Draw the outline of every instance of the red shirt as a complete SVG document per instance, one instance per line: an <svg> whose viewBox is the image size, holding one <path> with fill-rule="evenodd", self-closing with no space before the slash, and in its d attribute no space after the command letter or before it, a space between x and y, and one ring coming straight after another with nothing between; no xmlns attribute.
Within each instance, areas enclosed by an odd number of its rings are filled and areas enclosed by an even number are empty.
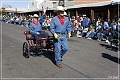
<svg viewBox="0 0 120 80"><path fill-rule="evenodd" d="M62 25L64 24L64 16L62 16L58 15L58 18Z"/></svg>

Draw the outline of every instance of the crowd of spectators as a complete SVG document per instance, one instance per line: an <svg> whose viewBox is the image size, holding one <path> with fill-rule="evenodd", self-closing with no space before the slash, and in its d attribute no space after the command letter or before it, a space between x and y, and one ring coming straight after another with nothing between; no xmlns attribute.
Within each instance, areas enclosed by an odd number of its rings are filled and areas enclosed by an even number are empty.
<svg viewBox="0 0 120 80"><path fill-rule="evenodd" d="M95 39L99 41L105 41L105 42L110 44L111 39L114 37L118 38L119 36L120 38L120 20L116 20L116 22L113 18L113 20L100 18L95 19L92 21L85 15L84 15L81 17L77 16L76 19L73 15L70 19L69 17L70 21L71 28L72 34L72 36L75 36L80 38L82 37L88 39ZM31 22L31 16L33 15L26 16L28 17L18 16L12 16L12 17L8 15L5 15L1 18L0 19L1 21L12 24L15 24L28 27L30 20ZM49 30L50 24L50 20L51 22L52 17L46 16L45 20L42 25L43 30Z"/></svg>
<svg viewBox="0 0 120 80"><path fill-rule="evenodd" d="M0 19L0 21L7 23L20 25L23 26L28 27L29 24L32 20L32 15L26 16L28 17L22 16L15 16L7 15L3 15ZM46 18L42 25L42 26L44 30L48 30L48 26L50 26L50 20L53 19L48 17L50 16L46 16Z"/></svg>
<svg viewBox="0 0 120 80"><path fill-rule="evenodd" d="M72 35L80 38L83 37L87 39L95 39L99 41L105 41L105 42L110 44L110 41L112 41L112 39L116 37L116 39L119 39L120 35L120 20L116 20L116 22L113 18L113 20L101 18L94 19L93 21L89 20L91 19L89 18L85 15L82 16L84 17L81 17L77 16L77 18L73 17L72 18L71 20L70 18L71 23L72 33Z"/></svg>

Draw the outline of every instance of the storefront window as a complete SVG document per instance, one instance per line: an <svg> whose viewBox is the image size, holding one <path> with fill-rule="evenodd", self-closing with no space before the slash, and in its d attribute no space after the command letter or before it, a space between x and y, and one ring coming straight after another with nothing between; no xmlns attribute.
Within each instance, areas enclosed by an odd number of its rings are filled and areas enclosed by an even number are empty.
<svg viewBox="0 0 120 80"><path fill-rule="evenodd" d="M32 1L32 6L34 6L34 3Z"/></svg>

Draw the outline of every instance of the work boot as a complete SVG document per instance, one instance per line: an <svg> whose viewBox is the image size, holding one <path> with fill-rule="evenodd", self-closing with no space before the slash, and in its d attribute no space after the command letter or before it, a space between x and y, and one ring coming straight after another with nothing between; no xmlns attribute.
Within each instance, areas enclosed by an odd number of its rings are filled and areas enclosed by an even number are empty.
<svg viewBox="0 0 120 80"><path fill-rule="evenodd" d="M57 63L56 66L60 68L62 68L62 67L61 63Z"/></svg>

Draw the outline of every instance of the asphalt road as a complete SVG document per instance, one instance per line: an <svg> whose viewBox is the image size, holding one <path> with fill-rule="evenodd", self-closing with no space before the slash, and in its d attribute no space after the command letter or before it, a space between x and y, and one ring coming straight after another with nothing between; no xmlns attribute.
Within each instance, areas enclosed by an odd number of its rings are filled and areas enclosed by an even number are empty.
<svg viewBox="0 0 120 80"><path fill-rule="evenodd" d="M30 56L30 58L27 58L23 57L22 52L22 46L25 41L26 43L25 36L23 33L24 31L28 30L28 28L23 26L5 23L1 23L1 31L0 29L2 43L1 44L1 69L1 79L15 80L19 79L20 80L24 79L33 80L37 79L40 80L47 79L45 80L52 79L50 80L56 79L63 80L61 79L73 80L77 79L78 80L85 80L83 79L90 80L94 80L103 79L101 80L109 79L107 80L113 79L117 79L119 76L118 72L119 68L118 58L119 60L118 52L116 52L105 48L109 45L103 42L105 41L100 41L100 42L96 40L89 40L82 38L73 37L69 39L68 38L69 46L69 51L64 55L62 63L63 68L58 68L54 63L54 55L50 55L46 52L38 52L42 55L36 56Z"/></svg>

